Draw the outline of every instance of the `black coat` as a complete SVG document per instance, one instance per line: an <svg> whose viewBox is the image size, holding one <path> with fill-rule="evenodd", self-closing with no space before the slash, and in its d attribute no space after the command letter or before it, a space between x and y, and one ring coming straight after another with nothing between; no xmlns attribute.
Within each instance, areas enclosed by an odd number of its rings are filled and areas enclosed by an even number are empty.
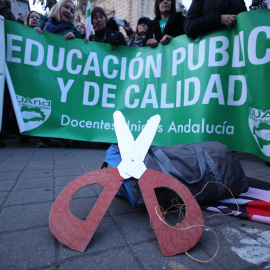
<svg viewBox="0 0 270 270"><path fill-rule="evenodd" d="M16 20L11 10L11 3L8 1L4 1L4 3L0 2L0 15L4 17L7 20L16 21Z"/></svg>
<svg viewBox="0 0 270 270"><path fill-rule="evenodd" d="M163 33L162 33L160 28L159 21L161 18L156 17L153 21L152 19L148 24L148 29L146 35L145 43L146 43L148 39L152 39L155 35L155 38L159 43L162 38L165 34L172 36L172 37L176 37L185 34L184 31L183 24L184 26L185 16L183 16L181 12L176 12L178 13L175 13L170 16L166 25Z"/></svg>
<svg viewBox="0 0 270 270"><path fill-rule="evenodd" d="M194 38L196 38L201 35L208 33L212 31L221 29L226 26L221 24L221 15L226 14L232 14L236 15L242 12L247 10L244 0L193 0L188 13L186 20L184 24L184 29L187 36Z"/></svg>
<svg viewBox="0 0 270 270"><path fill-rule="evenodd" d="M127 45L126 41L123 35L119 30L119 28L115 21L113 20L109 20L107 24L105 29L100 31L95 31L95 34L90 36L89 40L92 41L100 42L105 43L109 43L112 45Z"/></svg>
<svg viewBox="0 0 270 270"><path fill-rule="evenodd" d="M193 0L193 1L189 9L187 17L184 26L185 32L188 37L196 38L201 35L217 30L224 28L226 26L221 24L221 15L226 14L232 14L236 15L239 13L247 10L244 0Z"/></svg>

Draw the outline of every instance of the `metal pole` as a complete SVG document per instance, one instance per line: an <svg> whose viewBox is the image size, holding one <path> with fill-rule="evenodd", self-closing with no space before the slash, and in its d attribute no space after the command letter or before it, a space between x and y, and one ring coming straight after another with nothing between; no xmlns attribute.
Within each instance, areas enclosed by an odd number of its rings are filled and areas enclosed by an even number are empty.
<svg viewBox="0 0 270 270"><path fill-rule="evenodd" d="M0 132L2 128L3 106L4 94L5 78L5 39L4 20L5 20L4 17L0 16Z"/></svg>

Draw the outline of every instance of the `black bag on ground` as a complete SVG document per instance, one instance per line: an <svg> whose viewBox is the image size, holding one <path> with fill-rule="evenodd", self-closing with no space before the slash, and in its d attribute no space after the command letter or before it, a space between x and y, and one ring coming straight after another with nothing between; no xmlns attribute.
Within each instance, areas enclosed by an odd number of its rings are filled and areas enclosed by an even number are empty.
<svg viewBox="0 0 270 270"><path fill-rule="evenodd" d="M219 184L208 184L202 193L195 197L200 204L232 197L231 194L227 189L228 187L234 196L236 196L248 190L248 183L244 172L240 162L231 150L227 146L215 141L213 142L207 142L188 144L183 146L161 147L151 146L145 159L144 162L147 168L153 169L167 174L179 180L190 190L193 195L198 194L209 181L224 184L227 188L223 186ZM159 202L163 207L171 206L171 199L175 197L175 193L169 189L162 188L155 191Z"/></svg>

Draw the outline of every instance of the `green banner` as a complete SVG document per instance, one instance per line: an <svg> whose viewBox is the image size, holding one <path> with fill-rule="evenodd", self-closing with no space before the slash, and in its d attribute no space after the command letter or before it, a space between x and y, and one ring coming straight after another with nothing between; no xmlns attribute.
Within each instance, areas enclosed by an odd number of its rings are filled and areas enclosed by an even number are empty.
<svg viewBox="0 0 270 270"><path fill-rule="evenodd" d="M36 30L13 22L5 21L6 55L6 62L11 80L14 105L17 109L17 117L21 131L27 135L40 136L102 142L116 142L112 115L115 110L122 111L135 138L140 132L149 118L158 113L161 117L161 122L153 143L157 145L172 145L214 140L224 143L233 150L253 153L270 162L270 100L269 96L270 74L270 10L259 11L245 12L237 16L237 26L231 30L226 29L206 35L195 41L184 35L173 39L169 45L160 45L153 49L148 47L134 48L120 46L113 50L109 44L90 42L86 45L82 39L66 40L60 36L48 33L38 34Z"/></svg>

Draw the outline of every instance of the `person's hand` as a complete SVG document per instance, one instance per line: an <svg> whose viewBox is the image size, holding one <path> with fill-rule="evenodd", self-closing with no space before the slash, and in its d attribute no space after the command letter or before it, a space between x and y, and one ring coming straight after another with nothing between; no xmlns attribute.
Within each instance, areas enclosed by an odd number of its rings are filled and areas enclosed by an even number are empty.
<svg viewBox="0 0 270 270"><path fill-rule="evenodd" d="M65 35L65 39L68 40L74 38L75 38L75 34L71 32L69 32Z"/></svg>
<svg viewBox="0 0 270 270"><path fill-rule="evenodd" d="M39 27L35 27L33 28L37 30L36 31L40 34L42 33L42 31Z"/></svg>
<svg viewBox="0 0 270 270"><path fill-rule="evenodd" d="M153 38L154 39L149 39L146 43L146 45L151 47L154 48L158 45L158 44L157 40Z"/></svg>
<svg viewBox="0 0 270 270"><path fill-rule="evenodd" d="M126 20L122 20L126 23L125 24L123 27L124 29L128 31L130 28L130 23Z"/></svg>
<svg viewBox="0 0 270 270"><path fill-rule="evenodd" d="M87 45L88 41L87 36L86 38L85 36L84 41Z"/></svg>
<svg viewBox="0 0 270 270"><path fill-rule="evenodd" d="M169 35L164 35L160 41L161 44L166 45L170 42L171 39L173 39L173 37Z"/></svg>
<svg viewBox="0 0 270 270"><path fill-rule="evenodd" d="M221 15L221 23L225 25L228 28L232 28L236 23L236 15L224 14L226 15Z"/></svg>

